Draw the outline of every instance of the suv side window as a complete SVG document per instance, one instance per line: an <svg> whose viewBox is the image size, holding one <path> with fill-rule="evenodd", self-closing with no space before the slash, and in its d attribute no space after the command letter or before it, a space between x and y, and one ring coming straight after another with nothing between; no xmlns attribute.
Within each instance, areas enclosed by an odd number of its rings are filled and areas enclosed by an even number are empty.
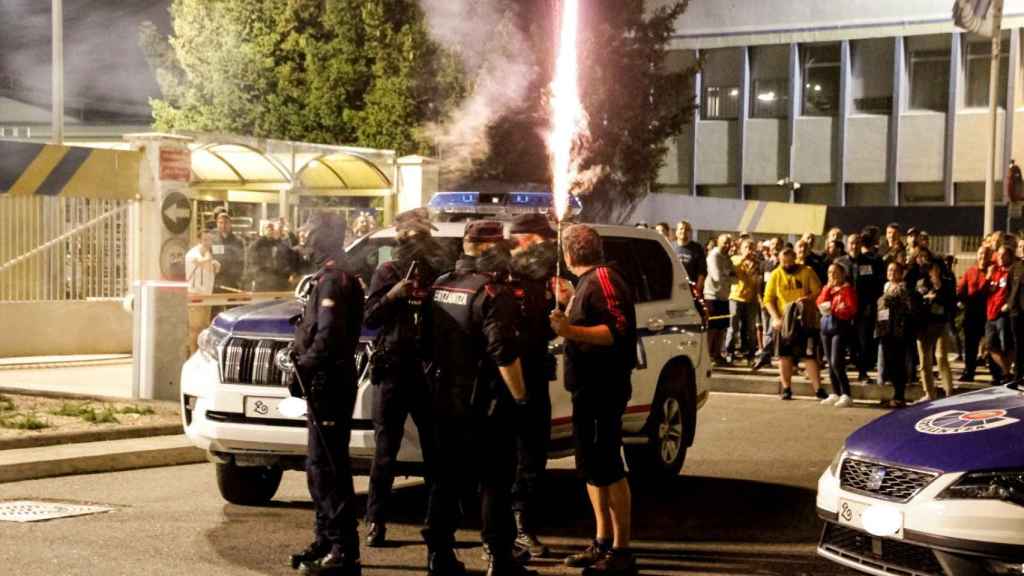
<svg viewBox="0 0 1024 576"><path fill-rule="evenodd" d="M633 288L636 303L670 299L673 285L673 267L668 255L660 243L654 240L644 239L603 237L603 246L606 259L625 275L627 280Z"/></svg>

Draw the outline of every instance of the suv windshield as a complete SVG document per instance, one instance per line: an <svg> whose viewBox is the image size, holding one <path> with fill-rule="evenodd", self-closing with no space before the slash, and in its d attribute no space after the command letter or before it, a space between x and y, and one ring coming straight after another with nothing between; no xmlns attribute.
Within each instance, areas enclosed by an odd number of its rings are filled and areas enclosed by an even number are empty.
<svg viewBox="0 0 1024 576"><path fill-rule="evenodd" d="M351 271L368 286L376 269L380 264L394 260L393 251L397 241L395 237L369 237L351 247L347 253ZM434 236L435 239L453 253L462 255L462 238L440 237Z"/></svg>

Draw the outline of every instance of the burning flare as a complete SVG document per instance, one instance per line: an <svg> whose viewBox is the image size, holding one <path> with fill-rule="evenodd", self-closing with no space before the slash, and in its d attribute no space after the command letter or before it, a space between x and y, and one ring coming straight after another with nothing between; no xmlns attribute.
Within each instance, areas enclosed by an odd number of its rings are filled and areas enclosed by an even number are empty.
<svg viewBox="0 0 1024 576"><path fill-rule="evenodd" d="M560 31L555 73L551 86L551 127L547 143L552 169L553 180L552 184L556 218L560 221L565 217L569 206L569 195L578 174L579 160L574 154L575 145L579 137L586 129L586 115L579 98L577 52L578 0L563 0L560 18Z"/></svg>

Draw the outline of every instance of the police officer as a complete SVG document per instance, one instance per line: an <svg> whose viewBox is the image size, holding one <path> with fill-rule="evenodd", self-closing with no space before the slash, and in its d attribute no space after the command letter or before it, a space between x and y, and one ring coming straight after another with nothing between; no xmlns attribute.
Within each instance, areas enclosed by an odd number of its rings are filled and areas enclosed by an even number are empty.
<svg viewBox="0 0 1024 576"><path fill-rule="evenodd" d="M496 221L476 221L467 225L463 243L465 255L457 261L454 272L444 275L435 284L431 307L432 347L435 366L431 373L432 399L435 421L434 435L437 462L435 502L428 512L424 536L428 549L428 573L434 576L465 574L465 568L456 558L452 548L458 521L458 501L461 494L469 492L468 478L479 479L482 523L481 536L489 561L488 576L532 574L513 559L514 532L509 499L516 466L513 426L518 406L528 401L517 351L517 304L503 279L508 271L509 252L503 245L503 226Z"/></svg>
<svg viewBox="0 0 1024 576"><path fill-rule="evenodd" d="M295 329L296 367L308 402L308 453L306 469L309 489L315 508L315 540L308 548L292 557L292 565L305 573L358 576L361 571L353 482L348 452L357 384L354 357L363 317L363 291L355 278L342 270L345 221L336 215L320 214L310 219L308 240L318 269L311 282L304 311Z"/></svg>
<svg viewBox="0 0 1024 576"><path fill-rule="evenodd" d="M400 214L395 218L397 244L394 252L395 260L380 264L371 281L364 319L367 329L378 330L371 359L371 380L374 386L372 413L375 435L375 456L370 475L366 517L368 523L367 546L382 547L386 541L387 506L394 478L394 464L402 441L405 421L411 415L421 438L430 438L429 397L424 373L423 320L423 305L430 294L429 290L439 274L450 269L453 262L443 247L431 237L431 226L426 209L421 208ZM421 442L424 463L427 468L426 478L431 487L429 466L432 462L430 442Z"/></svg>
<svg viewBox="0 0 1024 576"><path fill-rule="evenodd" d="M551 405L548 382L555 379L555 359L548 349L548 344L555 336L551 329L548 315L556 306L551 281L555 273L557 249L553 240L556 235L547 218L540 214L525 214L515 218L509 231L513 241L511 265L513 292L519 301L522 316L519 326L520 356L528 400L518 419L516 433L518 465L512 491L512 505L517 531L516 548L528 550L533 557L544 557L549 550L536 536L536 500L542 478L546 468L551 431Z"/></svg>

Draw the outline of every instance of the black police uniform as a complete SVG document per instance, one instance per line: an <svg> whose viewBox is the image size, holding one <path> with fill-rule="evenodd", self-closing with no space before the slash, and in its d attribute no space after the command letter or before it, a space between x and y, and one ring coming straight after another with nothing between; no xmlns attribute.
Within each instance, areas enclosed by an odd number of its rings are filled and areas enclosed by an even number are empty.
<svg viewBox="0 0 1024 576"><path fill-rule="evenodd" d="M353 482L349 454L352 418L357 388L354 356L363 317L363 291L356 279L341 269L341 239L337 237L338 227L344 235L344 223L330 220L335 230L310 233L314 253L321 266L314 279L302 317L296 327L295 346L297 355L296 368L306 388L308 407L308 441L306 470L309 490L315 507L315 543L307 551L293 558L293 565L303 560L302 567L312 573L358 574L359 551Z"/></svg>
<svg viewBox="0 0 1024 576"><path fill-rule="evenodd" d="M375 434L375 455L370 475L366 521L372 524L370 538L375 546L383 542L385 524L388 518L387 506L394 478L394 464L403 438L406 419L411 414L421 439L430 437L429 395L424 372L423 327L423 307L430 295L430 288L437 274L420 260L414 260L417 266L409 279L412 283L408 297L394 300L387 298L388 292L409 273L408 268L403 269L398 262L386 262L378 267L371 281L364 319L365 327L378 331L371 363L371 381L375 385L372 412ZM431 442L420 442L428 480L430 486ZM428 509L433 498L428 497ZM414 263L402 263L410 267Z"/></svg>
<svg viewBox="0 0 1024 576"><path fill-rule="evenodd" d="M556 337L550 326L549 316L556 304L551 282L555 272L553 258L536 259L544 263L543 269L532 269L528 266L516 266L513 258L512 289L520 305L519 346L523 377L529 399L521 409L517 421L517 469L512 491L512 505L520 538L534 533L536 520L535 502L540 490L540 483L546 468L551 432L551 406L549 383L556 378L555 358L548 349L548 343ZM549 247L544 244L536 244L523 253L524 258L530 258L528 252L543 252ZM522 545L535 548L540 543L534 541L527 545L524 539Z"/></svg>
<svg viewBox="0 0 1024 576"><path fill-rule="evenodd" d="M518 358L515 326L518 315L516 301L495 270L483 265L478 258L465 256L457 262L455 271L440 278L435 285L430 311L435 369L431 371L432 403L435 419L434 437L437 458L436 493L437 502L428 513L424 535L430 554L431 574L457 573L456 569L446 567L455 559L451 551L458 522L458 500L473 488L473 480L479 480L481 496L482 540L492 559L492 566L510 566L514 534L509 498L516 465L513 426L516 406L497 368L513 363Z"/></svg>

